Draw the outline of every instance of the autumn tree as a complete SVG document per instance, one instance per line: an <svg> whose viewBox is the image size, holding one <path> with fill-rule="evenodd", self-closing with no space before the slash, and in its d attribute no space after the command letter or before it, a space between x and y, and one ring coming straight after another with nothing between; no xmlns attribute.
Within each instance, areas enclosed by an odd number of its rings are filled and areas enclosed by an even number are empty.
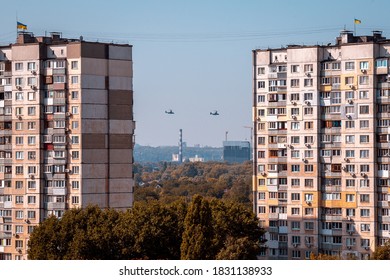
<svg viewBox="0 0 390 280"><path fill-rule="evenodd" d="M377 247L376 251L373 253L372 258L372 259L377 260L390 260L390 241L388 241L382 246Z"/></svg>
<svg viewBox="0 0 390 280"><path fill-rule="evenodd" d="M181 259L186 260L211 259L213 255L212 250L213 227L212 222L212 213L208 201L204 199L200 196L196 194L188 210L184 223L183 239L181 245Z"/></svg>
<svg viewBox="0 0 390 280"><path fill-rule="evenodd" d="M103 210L95 206L89 206L84 209L74 209L66 211L61 219L51 216L35 228L30 237L28 253L30 259L53 260L101 260L138 259L254 259L259 252L259 239L262 234L255 216L250 210L237 203L204 198L196 194L191 201L179 200L169 204L164 204L159 201L151 201L140 203L135 203L133 208L125 212L108 209Z"/></svg>

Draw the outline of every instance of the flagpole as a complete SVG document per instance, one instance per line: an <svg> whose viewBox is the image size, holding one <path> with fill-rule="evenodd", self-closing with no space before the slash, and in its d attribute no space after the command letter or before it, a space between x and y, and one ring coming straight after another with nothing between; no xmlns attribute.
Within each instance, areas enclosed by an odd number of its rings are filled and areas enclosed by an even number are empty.
<svg viewBox="0 0 390 280"><path fill-rule="evenodd" d="M16 39L17 41L18 33L18 15L16 10Z"/></svg>
<svg viewBox="0 0 390 280"><path fill-rule="evenodd" d="M354 16L354 36L356 36L356 21Z"/></svg>

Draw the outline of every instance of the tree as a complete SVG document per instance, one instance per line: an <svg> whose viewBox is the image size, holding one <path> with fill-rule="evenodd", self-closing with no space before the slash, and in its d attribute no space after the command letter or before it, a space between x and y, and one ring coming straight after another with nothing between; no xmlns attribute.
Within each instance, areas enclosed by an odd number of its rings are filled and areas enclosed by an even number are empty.
<svg viewBox="0 0 390 280"><path fill-rule="evenodd" d="M313 260L340 260L341 258L339 256L323 254L319 253L321 254L316 255L312 253L311 252L310 259Z"/></svg>
<svg viewBox="0 0 390 280"><path fill-rule="evenodd" d="M373 253L372 258L372 259L377 260L390 260L390 241L388 241L382 246L378 247L376 251Z"/></svg>
<svg viewBox="0 0 390 280"><path fill-rule="evenodd" d="M254 213L243 205L235 202L223 201L215 199L211 200L211 205L213 216L214 239L213 243L216 253L215 259L256 259L256 256L259 255L261 242L260 237L265 233L260 228L258 224L258 220Z"/></svg>
<svg viewBox="0 0 390 280"><path fill-rule="evenodd" d="M184 200L178 200L173 203L165 204L159 201L152 201L141 203L135 203L133 208L125 212L108 209L103 210L95 206L89 206L84 209L74 209L66 211L61 219L51 216L35 228L30 237L28 253L30 259L39 260L95 260L140 259L254 259L259 251L259 239L262 234L257 219L253 213L241 204L214 199L208 199L195 195L190 203Z"/></svg>
<svg viewBox="0 0 390 280"><path fill-rule="evenodd" d="M36 227L30 236L28 253L29 259L52 260L56 260L63 259L64 254L62 248L63 245L58 237L58 233L60 230L59 220L55 216L51 216L43 223Z"/></svg>
<svg viewBox="0 0 390 280"><path fill-rule="evenodd" d="M186 215L184 223L184 228L183 237L181 245L181 259L186 260L211 259L213 255L212 248L211 249L213 235L212 214L208 201L199 195L195 195Z"/></svg>

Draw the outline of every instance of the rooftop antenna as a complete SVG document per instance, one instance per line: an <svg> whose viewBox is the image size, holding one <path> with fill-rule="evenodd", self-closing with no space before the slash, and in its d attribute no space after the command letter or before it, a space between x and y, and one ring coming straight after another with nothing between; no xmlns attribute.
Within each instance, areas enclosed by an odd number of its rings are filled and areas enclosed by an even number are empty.
<svg viewBox="0 0 390 280"><path fill-rule="evenodd" d="M226 131L225 134L225 141L227 141L228 131Z"/></svg>

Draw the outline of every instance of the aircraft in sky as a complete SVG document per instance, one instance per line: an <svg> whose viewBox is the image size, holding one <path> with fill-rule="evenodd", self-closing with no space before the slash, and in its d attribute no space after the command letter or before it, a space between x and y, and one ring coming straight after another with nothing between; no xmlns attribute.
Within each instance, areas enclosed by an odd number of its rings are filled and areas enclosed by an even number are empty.
<svg viewBox="0 0 390 280"><path fill-rule="evenodd" d="M174 113L171 108L169 111L165 111L166 114L174 114Z"/></svg>
<svg viewBox="0 0 390 280"><path fill-rule="evenodd" d="M210 115L214 115L215 116L219 115L218 111L214 110L216 111L210 112Z"/></svg>

